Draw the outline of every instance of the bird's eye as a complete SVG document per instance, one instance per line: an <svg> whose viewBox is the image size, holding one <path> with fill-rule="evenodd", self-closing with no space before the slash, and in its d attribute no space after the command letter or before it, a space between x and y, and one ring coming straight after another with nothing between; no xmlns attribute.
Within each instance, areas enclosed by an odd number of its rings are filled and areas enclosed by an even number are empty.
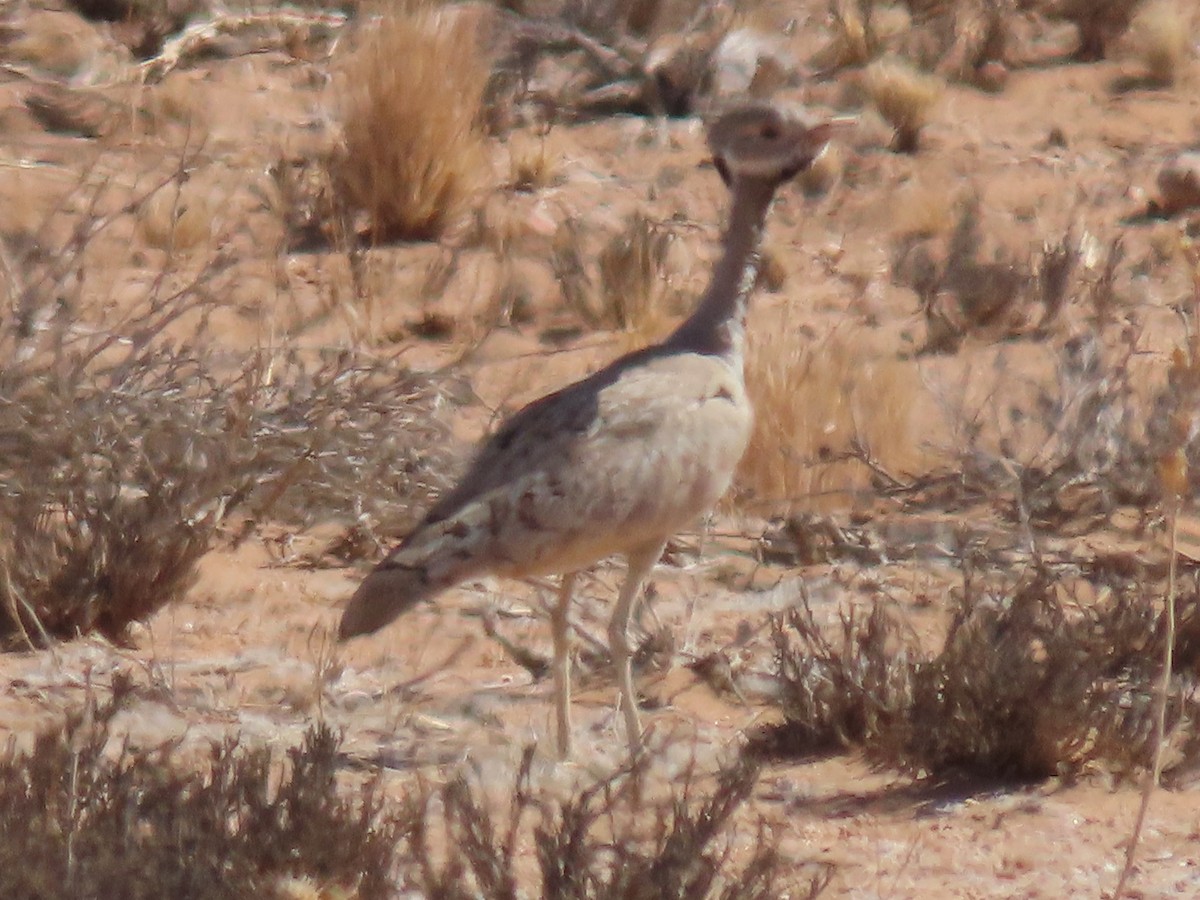
<svg viewBox="0 0 1200 900"><path fill-rule="evenodd" d="M763 124L760 130L760 137L769 141L777 140L781 136L781 132L778 126L772 122L768 122Z"/></svg>

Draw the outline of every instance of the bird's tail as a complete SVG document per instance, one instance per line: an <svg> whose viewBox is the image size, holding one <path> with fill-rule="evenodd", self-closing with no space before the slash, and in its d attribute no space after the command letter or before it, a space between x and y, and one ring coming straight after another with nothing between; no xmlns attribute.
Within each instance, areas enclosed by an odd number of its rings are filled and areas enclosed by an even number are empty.
<svg viewBox="0 0 1200 900"><path fill-rule="evenodd" d="M487 554L481 552L480 541L486 539L487 529L472 527L457 518L425 524L407 538L381 562L362 582L344 610L339 628L339 641L377 631L418 604L430 600L443 591L487 569Z"/></svg>
<svg viewBox="0 0 1200 900"><path fill-rule="evenodd" d="M390 557L379 564L362 582L344 610L338 630L338 640L343 641L356 636L373 633L421 602L429 600L446 586L432 583L425 567L405 565Z"/></svg>

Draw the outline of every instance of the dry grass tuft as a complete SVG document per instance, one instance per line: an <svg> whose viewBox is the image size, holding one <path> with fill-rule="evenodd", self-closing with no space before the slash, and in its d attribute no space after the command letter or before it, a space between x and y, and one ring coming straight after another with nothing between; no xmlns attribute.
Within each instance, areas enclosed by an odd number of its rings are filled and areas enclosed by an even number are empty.
<svg viewBox="0 0 1200 900"><path fill-rule="evenodd" d="M569 223L560 228L554 242L551 263L567 304L592 328L618 329L628 337L631 344L640 346L662 337L670 322L681 310L681 299L676 283L676 268L672 256L678 237L671 224L651 219L636 211L626 221L623 229L608 239L597 256L595 278L586 265L582 231Z"/></svg>
<svg viewBox="0 0 1200 900"><path fill-rule="evenodd" d="M820 68L836 69L851 66L864 65L880 53L881 43L874 26L874 0L834 0L829 5L831 35L829 44L820 51L814 61Z"/></svg>
<svg viewBox="0 0 1200 900"><path fill-rule="evenodd" d="M865 456L897 471L907 468L913 457L912 414L914 399L922 389L913 363L878 355L863 348L864 335L844 328L816 342L784 323L774 328L757 327L751 332L746 386L755 409L755 428L737 474L738 503L781 503L790 509L821 508L826 502L839 506L870 483L870 470L859 461Z"/></svg>
<svg viewBox="0 0 1200 900"><path fill-rule="evenodd" d="M62 726L40 733L30 753L18 753L10 746L0 758L0 895L16 898L63 898L123 897L138 900L168 896L204 899L281 895L284 886L299 880L316 886L324 896L393 897L389 879L397 831L394 817L384 814L374 784L346 798L336 790L337 739L324 725L312 728L301 745L288 750L286 763L268 748L243 749L234 738L213 746L207 761L193 768L171 743L146 751L134 750L113 734L113 719L131 701L134 689L128 677L114 676L112 697L70 715Z"/></svg>
<svg viewBox="0 0 1200 900"><path fill-rule="evenodd" d="M918 150L921 130L927 125L932 108L940 98L944 87L943 82L934 76L922 73L900 58L879 59L865 70L864 86L874 106L896 131L892 146L896 152L913 153Z"/></svg>
<svg viewBox="0 0 1200 900"><path fill-rule="evenodd" d="M648 341L659 337L669 317L678 310L679 291L675 288L670 256L677 235L667 224L653 220L640 213L635 213L627 219L624 229L613 237L600 252L597 262L599 277L600 301L604 319L621 329Z"/></svg>
<svg viewBox="0 0 1200 900"><path fill-rule="evenodd" d="M1133 37L1135 52L1145 69L1149 82L1164 87L1174 85L1180 78L1191 53L1191 38L1188 20L1178 5L1167 0L1161 0L1140 12L1133 23Z"/></svg>
<svg viewBox="0 0 1200 900"><path fill-rule="evenodd" d="M896 241L901 242L934 237L949 232L955 223L956 212L959 208L956 188L945 184L915 180L899 188L894 197L887 200L891 221L891 230Z"/></svg>
<svg viewBox="0 0 1200 900"><path fill-rule="evenodd" d="M375 241L433 239L468 209L477 191L489 179L489 154L481 119L483 99L490 73L475 30L468 17L449 15L421 3L387 11L342 64L339 110L345 143L334 165L334 180L344 193L349 206L367 213L367 231Z"/></svg>

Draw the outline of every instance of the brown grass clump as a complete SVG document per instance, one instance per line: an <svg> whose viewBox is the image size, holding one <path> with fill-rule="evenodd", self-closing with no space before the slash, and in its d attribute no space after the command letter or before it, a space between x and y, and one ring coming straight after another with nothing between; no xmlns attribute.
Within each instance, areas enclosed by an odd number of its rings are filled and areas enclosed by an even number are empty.
<svg viewBox="0 0 1200 900"><path fill-rule="evenodd" d="M1020 15L1019 0L905 0L905 5L911 14L913 27L897 41L897 51L945 79L972 83L994 90L1002 88L1006 75L1004 61L1012 24Z"/></svg>
<svg viewBox="0 0 1200 900"><path fill-rule="evenodd" d="M781 502L792 509L839 505L870 482L870 470L859 461L863 456L881 461L886 467L903 470L912 459L914 441L911 435L913 403L921 388L913 364L879 355L858 344L865 336L843 328L816 342L785 324L770 328L756 327L751 333L746 387L755 409L755 427L736 477L739 503Z"/></svg>
<svg viewBox="0 0 1200 900"><path fill-rule="evenodd" d="M819 67L834 69L865 64L878 55L881 49L881 40L876 32L874 19L875 7L874 0L834 0L829 5L831 36L829 44L820 51L814 61Z"/></svg>
<svg viewBox="0 0 1200 900"><path fill-rule="evenodd" d="M943 85L941 80L931 75L920 73L906 62L897 58L877 60L866 69L864 83L866 91L873 105L896 131L891 148L898 152L913 153L918 149L921 131L929 121L930 112L942 95Z"/></svg>
<svg viewBox="0 0 1200 900"><path fill-rule="evenodd" d="M1167 0L1162 0L1141 11L1133 22L1133 35L1135 52L1145 69L1149 81L1159 86L1170 86L1178 82L1191 51L1191 38L1188 21L1179 7Z"/></svg>
<svg viewBox="0 0 1200 900"><path fill-rule="evenodd" d="M914 180L899 189L893 198L888 198L887 203L893 237L899 242L930 238L947 232L955 225L955 216L958 205L955 188L946 184Z"/></svg>
<svg viewBox="0 0 1200 900"><path fill-rule="evenodd" d="M167 896L205 900L221 898L279 896L287 883L303 880L328 896L393 897L390 876L397 820L383 812L373 784L346 798L336 790L337 738L323 725L311 729L301 745L288 750L286 764L267 748L243 749L234 738L212 746L208 760L193 768L171 743L146 751L134 750L113 734L113 718L132 701L134 689L128 677L116 676L111 697L70 715L62 726L41 732L29 753L18 753L11 746L0 755L0 896L31 899L117 897L145 900Z"/></svg>
<svg viewBox="0 0 1200 900"><path fill-rule="evenodd" d="M366 212L370 237L376 241L433 239L468 209L477 190L488 178L489 159L480 110L490 71L469 18L451 15L418 3L387 11L365 34L362 42L344 61L338 99L345 144L334 166L336 179L351 207Z"/></svg>
<svg viewBox="0 0 1200 900"><path fill-rule="evenodd" d="M214 219L218 212L218 205L211 193L186 185L182 190L173 185L157 190L141 204L137 213L137 232L146 245L169 253L210 250L214 237Z"/></svg>
<svg viewBox="0 0 1200 900"><path fill-rule="evenodd" d="M670 264L670 253L677 234L667 225L635 212L627 221L624 229L613 237L600 252L598 260L600 302L604 319L646 341L659 337L668 317L677 310L679 298Z"/></svg>
<svg viewBox="0 0 1200 900"><path fill-rule="evenodd" d="M555 238L551 262L568 306L575 310L589 327L617 329L629 336L632 344L641 346L661 337L672 317L680 312L680 295L677 288L672 253L679 236L669 224L651 219L638 212L628 217L622 230L608 239L597 256L595 278L586 263L582 231L569 223L561 227Z"/></svg>

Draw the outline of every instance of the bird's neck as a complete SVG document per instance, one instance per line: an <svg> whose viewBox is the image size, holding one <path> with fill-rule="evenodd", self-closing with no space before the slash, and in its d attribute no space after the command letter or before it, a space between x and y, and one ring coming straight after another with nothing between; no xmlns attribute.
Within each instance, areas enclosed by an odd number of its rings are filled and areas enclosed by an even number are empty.
<svg viewBox="0 0 1200 900"><path fill-rule="evenodd" d="M724 357L740 371L743 361L746 312L759 269L759 247L766 217L777 185L771 182L738 179L734 182L730 220L722 241L722 255L715 267L711 281L693 313L666 341L668 348Z"/></svg>

